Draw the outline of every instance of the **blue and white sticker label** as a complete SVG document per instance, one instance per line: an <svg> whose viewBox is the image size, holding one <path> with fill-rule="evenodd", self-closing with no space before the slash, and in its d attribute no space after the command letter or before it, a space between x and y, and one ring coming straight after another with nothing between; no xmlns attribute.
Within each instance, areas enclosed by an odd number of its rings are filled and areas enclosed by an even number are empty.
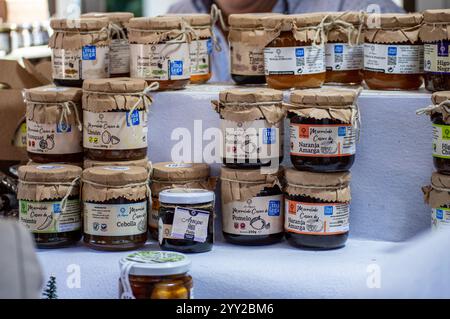
<svg viewBox="0 0 450 319"><path fill-rule="evenodd" d="M423 72L424 68L424 52L423 45L396 45L365 43L364 46L364 70L390 74L419 74Z"/></svg>
<svg viewBox="0 0 450 319"><path fill-rule="evenodd" d="M443 40L436 43L424 43L424 71L428 72L444 74L450 74L450 53L449 55L450 40Z"/></svg>
<svg viewBox="0 0 450 319"><path fill-rule="evenodd" d="M264 53L265 75L293 75L316 74L325 72L325 49L323 45L316 46L290 47L267 47L264 49Z"/></svg>
<svg viewBox="0 0 450 319"><path fill-rule="evenodd" d="M210 71L211 64L210 66L211 60L210 62L212 51L212 43L211 39L202 39L204 40L192 41L190 45L190 69L191 75L201 75L208 74Z"/></svg>
<svg viewBox="0 0 450 319"><path fill-rule="evenodd" d="M209 222L212 217L209 211L200 210L181 207L176 207L175 209L171 231L170 238L174 239L178 239L189 240L202 243L206 241L210 227Z"/></svg>
<svg viewBox="0 0 450 319"><path fill-rule="evenodd" d="M325 51L326 69L329 71L338 71L359 70L363 69L363 62L364 52L363 45L356 45L352 46L346 43L327 43L325 46Z"/></svg>
<svg viewBox="0 0 450 319"><path fill-rule="evenodd" d="M431 220L432 230L435 231L441 231L450 232L450 208L446 208L440 207L442 208L433 208L431 214Z"/></svg>

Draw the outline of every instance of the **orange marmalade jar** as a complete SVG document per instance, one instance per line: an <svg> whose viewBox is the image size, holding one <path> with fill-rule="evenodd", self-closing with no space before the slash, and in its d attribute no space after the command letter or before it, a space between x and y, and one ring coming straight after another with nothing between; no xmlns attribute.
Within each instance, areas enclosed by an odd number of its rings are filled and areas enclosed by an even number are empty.
<svg viewBox="0 0 450 319"><path fill-rule="evenodd" d="M268 42L264 51L264 57L266 81L269 87L276 89L305 88L313 88L322 86L325 80L326 75L325 70L325 52L324 47L325 37L323 28L320 24L326 15L323 13L309 13L296 15L268 17L264 19L263 23Z"/></svg>
<svg viewBox="0 0 450 319"><path fill-rule="evenodd" d="M364 79L369 89L388 90L416 90L423 84L423 46L419 39L419 30L422 19L422 14L418 13L404 14L399 14L383 14L372 17L370 14L366 19L366 30L364 34Z"/></svg>

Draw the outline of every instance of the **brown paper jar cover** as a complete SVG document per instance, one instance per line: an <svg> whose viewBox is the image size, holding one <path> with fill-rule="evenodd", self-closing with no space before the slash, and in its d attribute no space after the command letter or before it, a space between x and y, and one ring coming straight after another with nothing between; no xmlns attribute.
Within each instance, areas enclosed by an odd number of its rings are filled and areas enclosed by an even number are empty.
<svg viewBox="0 0 450 319"><path fill-rule="evenodd" d="M432 102L432 104L437 105L441 103L446 101L450 101L450 91L440 91L432 94L431 98ZM446 108L445 107L441 107L438 109L433 110L431 114L436 113L440 113L442 114L442 118L445 123L450 125L450 113L448 113Z"/></svg>
<svg viewBox="0 0 450 319"><path fill-rule="evenodd" d="M327 14L327 22L330 21L330 25L326 32L327 37L327 41L338 42L344 42L359 43L363 41L363 36L359 33L363 31L365 15L363 12L346 11L348 12L332 12ZM353 25L353 28L345 27L339 24L340 21Z"/></svg>
<svg viewBox="0 0 450 319"><path fill-rule="evenodd" d="M450 39L450 9L434 9L430 10L425 10L423 13L423 23L420 30L420 39L425 42L433 42Z"/></svg>
<svg viewBox="0 0 450 319"><path fill-rule="evenodd" d="M104 166L135 166L142 167L150 171L151 165L147 157L145 158L140 160L120 161L99 161L88 159L89 158L84 159L83 167L85 169L93 167Z"/></svg>
<svg viewBox="0 0 450 319"><path fill-rule="evenodd" d="M265 18L275 16L282 16L281 14L273 13L248 13L244 14L231 14L228 19L229 25L230 25L229 29L228 40L231 42L235 42L242 43L249 46L263 48L267 45L268 41L266 33L264 30L264 22Z"/></svg>
<svg viewBox="0 0 450 319"><path fill-rule="evenodd" d="M196 31L197 38L208 38L212 36L211 15L207 14L197 13L180 13L178 14L166 14L161 17L175 17L180 18L183 20ZM193 39L194 41L195 37L194 35Z"/></svg>
<svg viewBox="0 0 450 319"><path fill-rule="evenodd" d="M409 42L414 43L419 40L419 32L423 17L421 13L409 13L405 14L395 13L388 13L384 14L380 14L376 16L370 14L366 16L365 26L366 28L364 35L365 40L374 43L402 43ZM380 26L371 26L375 18L379 17Z"/></svg>
<svg viewBox="0 0 450 319"><path fill-rule="evenodd" d="M122 27L123 28L127 27L128 23L131 18L134 18L134 14L130 12L89 12L91 13L86 13L81 15L81 18L107 18L109 22L116 24Z"/></svg>
<svg viewBox="0 0 450 319"><path fill-rule="evenodd" d="M299 171L291 168L285 169L285 179L286 183L285 192L290 195L307 196L316 199L328 202L342 202L347 203L351 201L351 196L350 185L351 176L350 172L326 173L316 173L304 171Z"/></svg>
<svg viewBox="0 0 450 319"><path fill-rule="evenodd" d="M424 201L432 208L438 208L450 204L450 175L446 175L434 172L431 178L431 185L423 186L422 190L424 194Z"/></svg>
<svg viewBox="0 0 450 319"><path fill-rule="evenodd" d="M183 19L176 16L159 16L148 18L146 17L134 18L130 20L128 30L130 43L145 44L154 44L179 38L183 33L187 34L186 41L189 42L193 39L193 33L190 31L186 31L184 24L185 23Z"/></svg>

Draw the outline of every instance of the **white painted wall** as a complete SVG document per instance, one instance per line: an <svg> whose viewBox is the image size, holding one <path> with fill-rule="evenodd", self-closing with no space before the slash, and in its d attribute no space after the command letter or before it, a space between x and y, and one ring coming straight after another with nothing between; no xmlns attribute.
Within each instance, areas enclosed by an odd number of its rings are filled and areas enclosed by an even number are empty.
<svg viewBox="0 0 450 319"><path fill-rule="evenodd" d="M144 7L143 14L145 16L154 16L166 13L170 6L175 3L179 1L180 0L143 0Z"/></svg>

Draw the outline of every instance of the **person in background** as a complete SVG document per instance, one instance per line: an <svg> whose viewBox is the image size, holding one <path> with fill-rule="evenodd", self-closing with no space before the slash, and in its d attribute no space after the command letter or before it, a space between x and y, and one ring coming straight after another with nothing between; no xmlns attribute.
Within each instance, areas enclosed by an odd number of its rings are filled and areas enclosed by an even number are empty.
<svg viewBox="0 0 450 319"><path fill-rule="evenodd" d="M209 13L211 9L212 4L216 4L222 11L225 21L227 21L230 14L239 13L273 12L277 13L292 14L312 12L353 11L366 11L369 5L379 5L382 13L397 13L405 11L390 0L266 0L262 1L252 0L182 0L170 7L168 13ZM229 66L229 56L227 38L227 33L222 30L217 33L217 38L222 48L221 52L213 51L212 69L213 75L211 81L218 82L231 82Z"/></svg>

